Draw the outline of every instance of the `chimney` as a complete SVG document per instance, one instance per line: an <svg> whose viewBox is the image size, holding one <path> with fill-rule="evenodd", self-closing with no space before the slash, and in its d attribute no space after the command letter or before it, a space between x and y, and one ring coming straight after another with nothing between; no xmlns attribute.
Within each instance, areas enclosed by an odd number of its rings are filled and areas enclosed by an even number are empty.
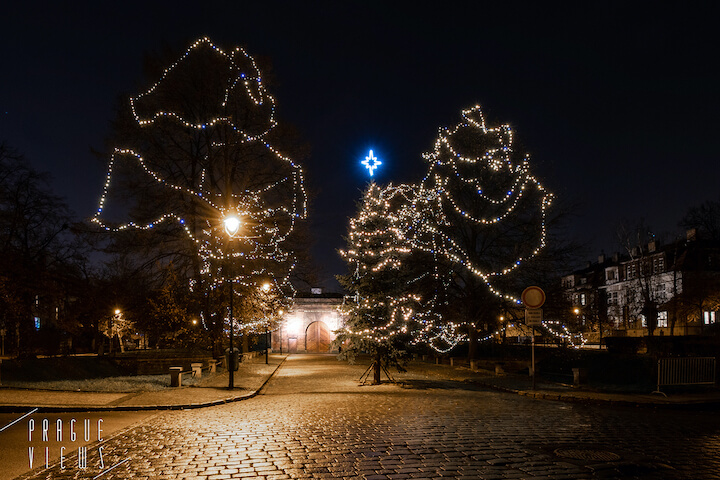
<svg viewBox="0 0 720 480"><path fill-rule="evenodd" d="M651 253L655 252L657 248L657 242L658 241L654 240L648 243L648 252Z"/></svg>
<svg viewBox="0 0 720 480"><path fill-rule="evenodd" d="M603 264L605 261L605 254L602 254L598 256L598 264Z"/></svg>

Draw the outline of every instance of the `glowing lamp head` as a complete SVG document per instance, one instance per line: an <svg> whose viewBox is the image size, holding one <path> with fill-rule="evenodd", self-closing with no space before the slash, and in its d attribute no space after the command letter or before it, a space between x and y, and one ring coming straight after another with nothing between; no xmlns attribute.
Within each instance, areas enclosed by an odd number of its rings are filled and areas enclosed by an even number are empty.
<svg viewBox="0 0 720 480"><path fill-rule="evenodd" d="M116 314L114 315L118 315L122 312L121 311L120 309L115 309L114 313Z"/></svg>
<svg viewBox="0 0 720 480"><path fill-rule="evenodd" d="M238 233L240 229L241 223L239 219L236 215L230 214L225 217L223 221L224 227L226 232L230 237L234 237Z"/></svg>
<svg viewBox="0 0 720 480"><path fill-rule="evenodd" d="M266 282L261 286L261 288L263 292L267 292L269 291L271 287L270 283Z"/></svg>

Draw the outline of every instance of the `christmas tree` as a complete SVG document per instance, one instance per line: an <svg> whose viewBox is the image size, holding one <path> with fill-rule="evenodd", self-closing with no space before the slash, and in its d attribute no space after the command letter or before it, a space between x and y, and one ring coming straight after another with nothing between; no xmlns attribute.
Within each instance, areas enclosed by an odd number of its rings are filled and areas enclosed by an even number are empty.
<svg viewBox="0 0 720 480"><path fill-rule="evenodd" d="M404 263L412 251L405 237L403 210L411 201L414 194L411 187L405 186L382 188L372 181L366 188L356 216L351 219L346 250L341 251L341 255L348 264L349 273L338 278L345 289L355 294L353 298L345 303L343 313L348 316L347 328L338 335L338 341L343 343L343 353L350 358L359 352L369 352L373 357L373 383L380 383L380 372L385 365L401 366L403 352L413 329L409 324L412 315L414 299L407 294L407 286L414 271Z"/></svg>

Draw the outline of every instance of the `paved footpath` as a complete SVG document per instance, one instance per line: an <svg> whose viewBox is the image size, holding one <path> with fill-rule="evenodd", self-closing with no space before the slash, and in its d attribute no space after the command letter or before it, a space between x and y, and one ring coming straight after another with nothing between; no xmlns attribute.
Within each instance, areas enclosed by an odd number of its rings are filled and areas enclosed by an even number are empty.
<svg viewBox="0 0 720 480"><path fill-rule="evenodd" d="M22 478L45 479L95 478L100 479L214 479L363 478L368 479L439 478L488 479L523 478L566 479L720 479L720 416L716 411L637 408L548 401L494 391L458 379L437 377L429 368L398 375L405 385L357 386L366 365L349 366L330 356L292 355L283 364L259 395L246 401L199 409L163 412L144 423L104 439L87 451L87 469L77 469L77 460L70 454L63 464L35 470ZM99 446L104 454L100 468Z"/></svg>

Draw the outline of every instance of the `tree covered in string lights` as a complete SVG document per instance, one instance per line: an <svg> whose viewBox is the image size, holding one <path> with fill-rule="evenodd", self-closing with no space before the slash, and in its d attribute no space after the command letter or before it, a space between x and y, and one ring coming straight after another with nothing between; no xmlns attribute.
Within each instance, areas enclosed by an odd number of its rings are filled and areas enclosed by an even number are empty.
<svg viewBox="0 0 720 480"><path fill-rule="evenodd" d="M429 170L418 187L414 206L416 211L426 211L424 218L435 220L418 222L412 236L414 248L433 253L449 276L444 304L439 307L446 325L452 326L453 331L466 331L471 345L471 355L478 334L496 330L501 315L519 304L519 294L527 284L523 284L523 267L537 257L546 244L547 235L546 218L553 197L530 172L528 155L517 150L513 144L513 131L507 124L492 128L487 127L480 106L462 111L463 121L454 127L441 129L432 151L424 155Z"/></svg>
<svg viewBox="0 0 720 480"><path fill-rule="evenodd" d="M339 333L337 341L343 345L342 354L350 359L360 352L369 352L373 358L373 384L381 383L381 371L384 366L391 365L402 368L403 352L411 338L412 327L408 322L415 300L407 294L409 281L414 272L406 262L411 252L410 245L405 241L404 220L401 215L402 207L410 203L413 193L412 188L405 186L395 187L391 185L383 188L371 181L365 190L356 215L351 219L347 239L347 248L340 253L348 265L348 275L337 277L343 287L355 296L343 305L343 313L348 316L345 329Z"/></svg>
<svg viewBox="0 0 720 480"><path fill-rule="evenodd" d="M527 265L537 260L547 241L547 210L553 198L530 172L528 157L513 148L512 131L508 125L492 128L486 126L479 106L462 112L464 121L451 128L441 129L432 151L424 155L429 169L420 184L383 188L370 184L359 213L351 222L348 251L343 253L355 275L346 277L345 287L352 293L353 282L367 283L365 296L360 289L355 301L351 303L354 313L377 310L361 328L355 327L355 333L371 340L392 337L391 329L412 335L412 343L425 343L440 351L446 351L467 340L474 346L480 333L494 332L502 316L509 317L519 304L519 294L528 284ZM376 272L389 273L390 286L384 285L375 278ZM403 201L386 201L396 197Z"/></svg>
<svg viewBox="0 0 720 480"><path fill-rule="evenodd" d="M290 241L300 219L305 218L306 197L301 166L283 151L297 151L297 145L277 123L274 98L268 92L256 61L241 48L224 49L203 38L194 42L182 56L156 76L157 80L122 108L115 126L114 150L109 164L106 182L93 222L104 229L118 234L116 248L138 247L148 264L173 262L189 280L193 290L205 297L205 306L200 313L203 326L220 336L224 322L216 306L225 295L227 282L236 283L236 292L258 288L268 281L274 295L286 296L293 295L289 277L296 263ZM236 236L230 240L223 228L223 219L233 214L242 223ZM238 295L235 301L240 313L242 297Z"/></svg>

